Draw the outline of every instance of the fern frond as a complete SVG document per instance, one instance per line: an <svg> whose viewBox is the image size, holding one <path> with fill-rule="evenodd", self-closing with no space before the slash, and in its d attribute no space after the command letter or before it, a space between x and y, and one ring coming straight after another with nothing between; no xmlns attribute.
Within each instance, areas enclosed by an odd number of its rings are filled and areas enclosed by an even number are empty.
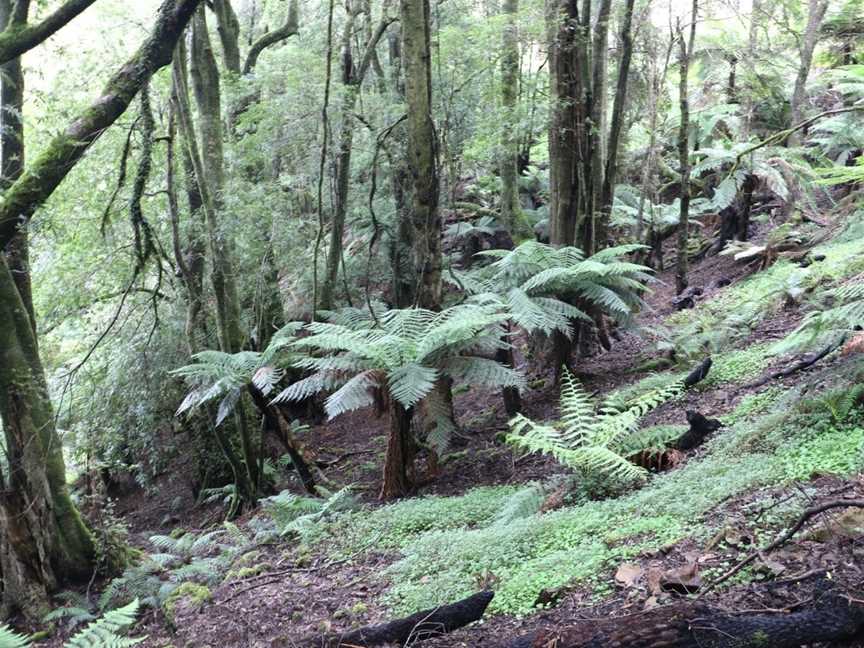
<svg viewBox="0 0 864 648"><path fill-rule="evenodd" d="M424 366L413 362L400 366L388 373L387 380L391 396L400 402L406 409L414 406L431 392L439 375L437 368Z"/></svg>
<svg viewBox="0 0 864 648"><path fill-rule="evenodd" d="M31 646L31 642L29 638L13 631L9 626L4 624L5 625L0 626L0 648L28 648Z"/></svg>
<svg viewBox="0 0 864 648"><path fill-rule="evenodd" d="M124 648L142 643L146 638L130 638L122 637L119 633L134 625L140 605L139 601L136 599L126 606L107 612L102 618L92 623L66 643L64 648Z"/></svg>
<svg viewBox="0 0 864 648"><path fill-rule="evenodd" d="M374 400L372 389L378 386L377 371L365 371L354 376L328 398L325 403L326 412L331 419L345 412L360 409L372 404Z"/></svg>

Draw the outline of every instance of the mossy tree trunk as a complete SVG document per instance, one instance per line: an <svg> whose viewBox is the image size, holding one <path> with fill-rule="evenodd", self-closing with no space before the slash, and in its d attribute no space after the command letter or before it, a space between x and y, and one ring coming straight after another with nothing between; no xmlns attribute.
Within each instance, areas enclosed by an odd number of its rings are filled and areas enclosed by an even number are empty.
<svg viewBox="0 0 864 648"><path fill-rule="evenodd" d="M39 618L48 605L48 595L60 581L88 577L94 568L95 550L93 539L72 501L67 487L62 445L56 429L47 384L39 355L29 286L16 281L9 263L26 274L26 239L22 232L32 214L43 204L91 145L123 112L152 74L170 61L175 44L200 0L182 0L162 3L152 33L136 54L113 76L97 101L46 147L45 152L23 173L23 144L18 133L19 156L14 164L8 157L3 170L10 173L0 209L0 397L0 416L3 422L7 462L0 486L0 567L3 577L4 608L19 609L30 618ZM6 18L24 24L29 2L17 2L12 8L6 2ZM81 10L86 3L69 2L61 10L77 5ZM11 154L17 144L13 143L3 152ZM15 93L22 91L20 75ZM0 52L6 42L0 34ZM6 95L10 103L21 99Z"/></svg>
<svg viewBox="0 0 864 648"><path fill-rule="evenodd" d="M40 44L65 26L97 0L68 0L37 24L28 25L26 20L12 22L6 25L0 33L0 66L19 57L24 53ZM30 0L17 0L13 9L21 15L27 15L29 8Z"/></svg>
<svg viewBox="0 0 864 648"><path fill-rule="evenodd" d="M550 184L549 227L551 245L575 245L577 231L583 215L580 209L580 186L581 158L584 153L582 138L584 123L584 86L587 80L583 74L582 60L587 56L585 33L581 22L577 0L550 0L547 6L547 23L549 47L550 90L549 165Z"/></svg>
<svg viewBox="0 0 864 648"><path fill-rule="evenodd" d="M691 167L689 157L689 65L693 54L695 39L696 23L698 16L698 0L693 0L689 38L685 40L684 31L678 26L679 53L679 93L680 121L678 137L678 149L680 172L680 205L677 238L677 250L675 280L677 294L681 294L688 287L688 264L689 228L690 180Z"/></svg>
<svg viewBox="0 0 864 648"><path fill-rule="evenodd" d="M213 0L212 8L217 18L217 30L222 48L223 60L226 69L235 76L240 76L241 70L240 51L239 47L240 27L238 19L230 0Z"/></svg>
<svg viewBox="0 0 864 648"><path fill-rule="evenodd" d="M518 21L519 0L504 0L501 9L505 22L502 37L501 80L501 97L503 112L499 160L501 184L500 210L502 223L514 239L530 235L530 229L524 219L519 200L518 175L518 161L520 145L520 137L518 103L519 96L520 64Z"/></svg>
<svg viewBox="0 0 864 648"><path fill-rule="evenodd" d="M420 307L435 310L440 309L442 293L441 217L438 209L439 189L439 178L436 156L437 141L432 115L430 29L429 0L400 0L400 9L402 36L402 60L405 77L405 97L407 105L407 117L408 167L412 189L411 203L409 208L413 242L413 263L417 281L417 289L414 302Z"/></svg>
<svg viewBox="0 0 864 648"><path fill-rule="evenodd" d="M179 123L195 175L205 217L206 240L211 258L210 282L213 288L216 304L217 334L220 350L234 354L243 348L244 340L240 323L240 310L234 275L230 242L220 230L219 215L224 178L221 118L221 99L218 71L207 31L206 17L202 7L194 17L192 25L191 78L199 113L200 149L192 120L185 82L185 61L175 61L175 80ZM250 504L256 501L258 475L255 449L241 400L236 409L234 418L241 442L242 460L233 449L230 438L224 431L214 428L216 439L232 469L238 498Z"/></svg>
<svg viewBox="0 0 864 648"><path fill-rule="evenodd" d="M0 248L5 249L18 230L48 198L89 148L126 110L144 83L148 81L153 73L171 62L175 45L201 0L166 0L160 7L153 30L143 45L110 79L97 100L47 145L44 151L30 166L4 195L4 200L0 206Z"/></svg>
<svg viewBox="0 0 864 648"><path fill-rule="evenodd" d="M0 497L3 539L0 560L4 581L4 602L35 618L43 611L46 595L57 585L58 579L85 578L93 569L95 554L93 540L72 501L67 487L62 445L54 424L54 415L30 317L6 262L3 258L0 262L0 410L5 438L8 475L4 475Z"/></svg>

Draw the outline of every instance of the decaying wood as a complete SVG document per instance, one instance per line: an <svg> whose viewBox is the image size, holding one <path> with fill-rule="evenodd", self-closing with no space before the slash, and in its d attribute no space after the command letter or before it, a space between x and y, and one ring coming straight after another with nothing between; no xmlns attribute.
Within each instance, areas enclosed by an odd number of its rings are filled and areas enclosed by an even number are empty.
<svg viewBox="0 0 864 648"><path fill-rule="evenodd" d="M802 359L781 370L771 372L763 376L756 380L741 387L739 391L743 391L760 387L773 380L778 378L787 377L793 374L808 368L816 363L844 344L846 339L845 335L840 341L830 344L817 353L803 357Z"/></svg>
<svg viewBox="0 0 864 648"><path fill-rule="evenodd" d="M685 378L683 383L685 388L689 389L705 378L708 374L713 363L712 358L711 357L707 357Z"/></svg>
<svg viewBox="0 0 864 648"><path fill-rule="evenodd" d="M540 631L504 644L500 648L760 648L791 648L807 644L847 639L864 629L864 606L849 598L830 592L816 603L792 613L784 613L735 615L700 603L683 603L625 617L585 621L564 628Z"/></svg>
<svg viewBox="0 0 864 648"><path fill-rule="evenodd" d="M310 637L296 645L306 648L365 648L374 646L391 645L405 646L448 633L480 619L494 596L492 591L482 591L455 603L437 607L419 612L407 617L379 625L367 626L347 633ZM281 645L292 646L296 644L288 643Z"/></svg>
<svg viewBox="0 0 864 648"><path fill-rule="evenodd" d="M686 411L686 417L690 427L676 442L674 448L680 450L691 450L701 445L709 434L719 429L723 425L718 419L710 419L698 412L694 411Z"/></svg>

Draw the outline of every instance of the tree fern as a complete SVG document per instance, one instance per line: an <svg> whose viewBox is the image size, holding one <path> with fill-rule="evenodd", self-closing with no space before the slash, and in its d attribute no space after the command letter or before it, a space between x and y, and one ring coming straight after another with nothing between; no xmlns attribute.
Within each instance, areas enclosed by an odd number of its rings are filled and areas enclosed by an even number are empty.
<svg viewBox="0 0 864 648"><path fill-rule="evenodd" d="M505 314L494 303L466 303L437 312L415 308L361 314L353 310L347 315L330 316L330 321L310 324L307 328L311 334L294 342L291 347L294 352L308 352L296 365L312 372L310 376L293 384L275 396L274 402L297 400L323 390L333 391L324 404L330 418L373 404L374 389L384 389L407 410L433 399L435 383L442 378L492 386L524 386L524 379L517 372L480 356L503 343ZM437 439L443 447L447 439Z"/></svg>
<svg viewBox="0 0 864 648"><path fill-rule="evenodd" d="M565 246L558 248L529 240L510 251L497 250L481 253L496 259L493 263L473 273L470 281L460 281L471 294L470 301L482 304L496 304L514 324L529 333L558 331L570 336L572 320L592 321L580 306L591 305L619 321L627 320L641 304L641 296L651 278L649 268L622 260L627 255L643 247L638 245L626 245L606 249L588 258L579 248Z"/></svg>
<svg viewBox="0 0 864 648"><path fill-rule="evenodd" d="M288 349L302 326L301 322L292 322L276 332L263 352L245 351L232 354L214 350L205 350L193 356L194 363L175 369L172 374L184 379L191 389L178 408L177 416L219 399L216 422L217 426L231 413L244 390L251 385L265 395L269 395L284 376L286 370L299 356L291 354Z"/></svg>
<svg viewBox="0 0 864 648"><path fill-rule="evenodd" d="M548 454L569 467L587 475L599 475L613 480L630 481L643 478L645 470L631 463L621 454L621 450L628 447L627 440L638 428L638 421L652 409L681 392L684 386L679 383L642 395L622 406L614 403L607 403L598 408L590 397L566 369L562 375L560 410L560 420L541 425L519 414L510 423L511 431L508 442L527 451Z"/></svg>

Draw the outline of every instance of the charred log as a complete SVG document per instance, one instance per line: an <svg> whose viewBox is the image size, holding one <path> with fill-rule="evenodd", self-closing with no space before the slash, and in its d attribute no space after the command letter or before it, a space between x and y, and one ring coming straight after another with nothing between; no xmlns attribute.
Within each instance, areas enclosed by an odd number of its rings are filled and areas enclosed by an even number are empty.
<svg viewBox="0 0 864 648"><path fill-rule="evenodd" d="M675 445L675 449L680 450L690 450L696 448L704 442L708 435L722 427L723 425L718 419L710 419L698 412L694 411L686 411L687 420L690 426L689 430L676 441Z"/></svg>
<svg viewBox="0 0 864 648"><path fill-rule="evenodd" d="M556 630L542 630L504 644L501 648L619 648L626 646L630 648L755 648L767 646L774 648L791 648L809 644L849 639L864 629L864 606L844 596L829 594L817 603L795 612L752 615L736 615L698 603L686 603L619 618L587 621Z"/></svg>
<svg viewBox="0 0 864 648"><path fill-rule="evenodd" d="M375 646L390 645L405 646L439 636L465 626L480 619L494 596L492 591L482 591L458 602L422 611L401 619L378 625L368 626L349 632L308 638L298 644L306 648L365 648Z"/></svg>

